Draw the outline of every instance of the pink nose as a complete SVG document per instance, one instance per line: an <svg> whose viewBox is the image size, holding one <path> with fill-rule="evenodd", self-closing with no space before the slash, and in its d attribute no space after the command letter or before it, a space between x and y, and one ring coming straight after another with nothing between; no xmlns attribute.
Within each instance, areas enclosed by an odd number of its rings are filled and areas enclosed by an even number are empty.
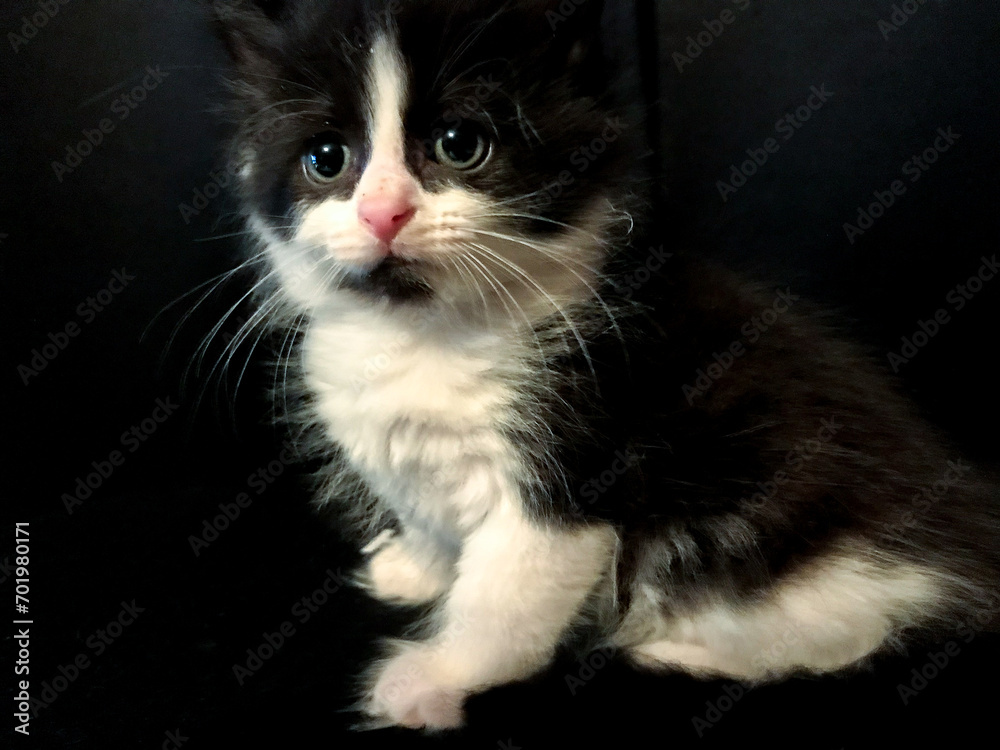
<svg viewBox="0 0 1000 750"><path fill-rule="evenodd" d="M389 243L393 241L402 229L406 226L416 213L416 208L408 196L394 195L380 195L364 198L360 202L358 211L360 220L374 236L382 242Z"/></svg>

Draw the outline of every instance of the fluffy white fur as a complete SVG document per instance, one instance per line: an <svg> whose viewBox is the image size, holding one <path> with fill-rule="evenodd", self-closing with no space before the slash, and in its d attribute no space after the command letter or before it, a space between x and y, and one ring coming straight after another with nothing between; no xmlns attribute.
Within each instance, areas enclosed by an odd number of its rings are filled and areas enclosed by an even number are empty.
<svg viewBox="0 0 1000 750"><path fill-rule="evenodd" d="M393 723L411 727L449 728L462 722L461 704L468 694L534 674L550 660L563 633L579 613L589 593L609 568L615 543L614 531L607 527L582 528L569 533L541 529L526 520L518 504L502 501L466 539L456 567L456 579L439 608L437 633L425 642L400 644L396 654L381 665L373 681L369 710Z"/></svg>
<svg viewBox="0 0 1000 750"><path fill-rule="evenodd" d="M520 492L527 470L507 438L516 400L524 395L536 356L529 323L589 296L610 207L595 204L592 227L570 228L541 247L497 231L498 208L485 197L457 189L427 195L403 164L403 112L407 87L405 71L391 39L381 38L373 47L369 74L372 156L353 198L300 207L297 234L286 242L255 220L285 294L309 318L302 351L305 376L326 433L403 529L372 544L365 582L377 596L399 602L437 601L430 638L400 643L372 674L366 710L388 723L411 727L451 728L462 722L462 703L468 694L529 675L543 667L594 591L607 592L602 609L614 610L613 574L619 541L613 527L597 524L570 529L546 528L528 519ZM667 620L658 592L637 590L632 610L611 638L645 664L754 679L802 668L821 672L848 665L879 647L924 604L933 602L939 585L925 570L873 563L840 553L787 580L769 599L741 609L717 601ZM335 287L339 275L365 273L383 253L357 217L360 197L377 190L408 190L418 210L392 246L395 253L424 262L437 296L427 308L381 303Z"/></svg>
<svg viewBox="0 0 1000 750"><path fill-rule="evenodd" d="M302 348L304 371L321 423L353 467L402 526L403 532L374 541L364 582L379 598L411 604L440 598L429 640L400 643L372 677L367 711L393 724L442 728L459 724L465 695L535 672L546 663L592 590L610 569L615 536L609 526L566 531L541 528L526 518L518 487L525 470L505 435L536 351L523 334L535 320L588 295L594 275L587 263L600 257L599 227L607 211L595 208L595 226L571 230L541 247L499 233L495 206L485 197L457 189L427 195L403 165L402 113L407 83L391 40L381 39L372 48L370 73L372 157L352 198L302 207L294 239L285 242L256 220L284 294L310 317ZM409 191L418 211L396 239L392 252L424 261L437 302L425 311L359 299L354 293L335 290L336 276L366 272L383 252L357 218L362 196L378 190Z"/></svg>
<svg viewBox="0 0 1000 750"><path fill-rule="evenodd" d="M830 672L855 664L894 638L901 629L926 618L940 604L945 585L938 574L924 568L865 559L861 548L835 553L787 578L765 599L740 608L726 601L713 601L665 619L661 595L649 589L637 592L638 601L617 638L640 665L668 667L707 676L723 676L749 681L758 681L799 671Z"/></svg>
<svg viewBox="0 0 1000 750"><path fill-rule="evenodd" d="M555 312L561 314L574 302L591 297L603 248L603 232L609 223L629 218L616 213L608 201L598 201L590 212L591 221L582 227L565 227L563 233L543 243L504 232L504 210L487 196L453 187L430 195L403 164L403 114L407 93L407 78L392 40L381 36L372 47L368 80L372 98L368 113L372 153L360 182L349 200L330 199L319 204L299 207L298 228L292 241L283 241L258 218L252 218L252 225L265 242L284 291L298 307L322 315L332 300L330 290L337 277L368 272L385 254L357 216L363 197L387 191L406 194L417 210L413 219L402 229L393 244L393 254L420 262L441 303L466 320L483 326L529 328L532 323Z"/></svg>

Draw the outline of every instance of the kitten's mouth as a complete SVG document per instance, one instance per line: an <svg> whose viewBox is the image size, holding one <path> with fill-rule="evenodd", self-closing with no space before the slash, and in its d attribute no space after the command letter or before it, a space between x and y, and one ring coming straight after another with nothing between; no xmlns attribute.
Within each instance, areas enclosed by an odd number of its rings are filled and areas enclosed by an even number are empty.
<svg viewBox="0 0 1000 750"><path fill-rule="evenodd" d="M361 273L348 274L343 282L344 286L363 295L381 299L388 299L395 302L405 302L431 298L433 290L420 272L421 263L396 256L389 256L384 258L371 268Z"/></svg>

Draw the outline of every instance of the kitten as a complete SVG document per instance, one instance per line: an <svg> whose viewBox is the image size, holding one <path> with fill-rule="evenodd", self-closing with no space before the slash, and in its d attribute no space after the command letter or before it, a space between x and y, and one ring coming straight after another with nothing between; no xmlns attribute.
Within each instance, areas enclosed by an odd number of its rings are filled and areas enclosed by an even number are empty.
<svg viewBox="0 0 1000 750"><path fill-rule="evenodd" d="M571 630L589 624L598 639L641 666L752 682L848 668L907 635L947 627L972 609L996 615L998 492L944 445L878 370L789 289L759 289L671 253L643 174L641 130L605 61L598 0L346 0L217 4L217 21L237 68L239 186L247 217L270 264L260 316L299 335L304 428L312 428L327 466L320 499L352 508L368 559L364 579L374 597L403 604L431 604L427 639L400 642L373 668L363 710L379 721L408 727L459 727L468 695L542 671Z"/></svg>

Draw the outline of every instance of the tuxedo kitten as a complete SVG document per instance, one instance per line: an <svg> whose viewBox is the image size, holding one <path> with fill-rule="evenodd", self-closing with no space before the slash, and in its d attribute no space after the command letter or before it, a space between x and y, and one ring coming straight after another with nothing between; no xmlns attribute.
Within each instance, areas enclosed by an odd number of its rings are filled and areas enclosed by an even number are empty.
<svg viewBox="0 0 1000 750"><path fill-rule="evenodd" d="M460 726L467 696L542 671L568 636L585 630L639 666L755 682L847 668L904 638L953 627L970 612L996 615L998 493L921 421L884 375L789 289L758 288L674 254L642 170L642 129L606 59L598 0L305 0L217 3L217 21L236 67L238 189L268 265L259 315L296 340L293 365L301 372L301 421L326 465L320 500L351 508L367 559L363 578L372 595L391 602L430 606L425 639L396 642L372 669L363 708L376 722L434 729Z"/></svg>

